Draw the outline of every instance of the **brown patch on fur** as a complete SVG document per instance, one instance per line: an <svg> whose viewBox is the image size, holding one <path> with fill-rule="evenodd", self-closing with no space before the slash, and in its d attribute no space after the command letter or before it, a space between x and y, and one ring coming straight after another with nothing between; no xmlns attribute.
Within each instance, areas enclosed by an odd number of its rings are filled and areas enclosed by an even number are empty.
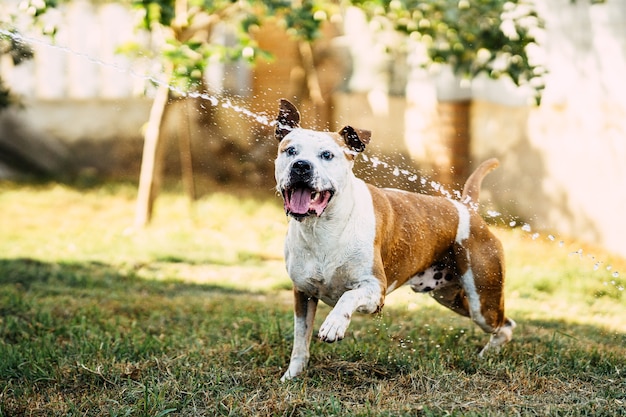
<svg viewBox="0 0 626 417"><path fill-rule="evenodd" d="M454 242L458 220L457 210L449 200L418 194L378 188L368 185L377 214L376 235L374 247L380 249L375 258L381 265L375 265L373 273L383 281L386 289L388 283L396 281L398 287L402 285L415 274L429 267L433 261L441 258Z"/></svg>
<svg viewBox="0 0 626 417"><path fill-rule="evenodd" d="M285 151L291 144L291 140L289 139L284 139L286 140L281 140L278 147L278 153L281 153Z"/></svg>

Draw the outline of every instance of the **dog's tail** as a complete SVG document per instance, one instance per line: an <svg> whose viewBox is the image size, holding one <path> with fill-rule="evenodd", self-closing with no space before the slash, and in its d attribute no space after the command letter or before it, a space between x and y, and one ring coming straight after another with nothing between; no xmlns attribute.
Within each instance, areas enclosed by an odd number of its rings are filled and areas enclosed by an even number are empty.
<svg viewBox="0 0 626 417"><path fill-rule="evenodd" d="M483 162L470 176L465 183L462 194L462 201L465 203L472 203L477 204L478 202L481 184L485 176L490 172L499 166L499 161L494 157Z"/></svg>

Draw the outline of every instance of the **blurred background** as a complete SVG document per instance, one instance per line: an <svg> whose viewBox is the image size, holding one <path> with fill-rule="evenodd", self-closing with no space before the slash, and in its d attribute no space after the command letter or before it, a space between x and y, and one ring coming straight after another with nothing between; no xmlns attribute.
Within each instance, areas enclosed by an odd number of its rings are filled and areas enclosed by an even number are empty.
<svg viewBox="0 0 626 417"><path fill-rule="evenodd" d="M0 8L0 178L13 181L40 177L76 181L130 180L138 183L137 225L147 224L161 180L181 180L192 200L220 185L272 191L275 146L272 123L279 98L286 97L300 106L305 127L336 130L347 124L373 131L373 140L358 168L359 175L376 184L434 193L431 180L456 190L473 167L489 157L499 157L502 166L484 182L484 201L510 223L584 240L625 256L626 150L626 3L621 0L560 0L512 1L491 0L363 1L307 1L84 0L4 0Z"/></svg>

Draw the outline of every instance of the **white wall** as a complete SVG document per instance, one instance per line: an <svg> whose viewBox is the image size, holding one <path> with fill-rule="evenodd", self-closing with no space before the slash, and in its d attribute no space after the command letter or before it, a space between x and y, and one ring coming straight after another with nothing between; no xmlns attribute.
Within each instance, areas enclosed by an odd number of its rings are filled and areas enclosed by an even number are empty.
<svg viewBox="0 0 626 417"><path fill-rule="evenodd" d="M126 6L114 2L95 5L87 1L80 0L70 2L48 12L43 21L43 25L54 25L59 29L52 47L50 38L40 35L36 29L30 27L25 19L21 19L18 26L29 45L33 47L35 54L33 59L13 68L7 59L2 64L2 75L13 91L24 97L41 100L90 99L114 99L131 97L139 95L145 90L146 79L140 75L146 72L150 65L149 61L133 60L115 52L119 46L136 38L134 17L129 13ZM16 10L20 1L16 0L8 0L0 9Z"/></svg>
<svg viewBox="0 0 626 417"><path fill-rule="evenodd" d="M626 221L623 216L626 205L626 86L624 79L626 72L626 3L620 0L608 0L602 4L590 5L588 1L552 0L541 2L541 12L546 21L545 51L549 73L541 107L527 112L526 122L518 132L516 138L512 138L510 126L502 124L500 130L491 129L489 123L494 114L493 108L485 104L476 108L475 149L477 155L485 155L488 148L502 157L505 168L508 161L527 162L518 166L516 162L511 163L515 172L507 172L507 199L516 199L515 210L539 228L551 230L603 245L614 252L626 255ZM502 120L525 119L518 109L506 109L499 112ZM509 137L506 151L497 146L499 137ZM519 192L516 183L526 182L529 186ZM508 201L500 199L501 203L511 205Z"/></svg>
<svg viewBox="0 0 626 417"><path fill-rule="evenodd" d="M141 129L148 117L151 99L143 94L148 84L145 75L152 64L146 60L133 60L115 52L120 45L136 38L134 18L124 5L113 2L94 5L89 1L78 0L63 5L46 14L42 22L44 26L54 25L59 29L54 41L43 35L23 17L16 22L24 41L34 50L34 58L15 66L7 55L0 62L0 74L13 93L19 97L23 106L11 108L0 113L0 144L21 153L23 157L44 171L53 172L73 171L80 156L76 150L83 142L98 141L111 143L129 140L140 141L142 136ZM8 0L0 4L0 15L18 11L20 0ZM96 157L90 154L91 161L97 161ZM102 168L108 163L102 158ZM111 149L111 155L118 151Z"/></svg>

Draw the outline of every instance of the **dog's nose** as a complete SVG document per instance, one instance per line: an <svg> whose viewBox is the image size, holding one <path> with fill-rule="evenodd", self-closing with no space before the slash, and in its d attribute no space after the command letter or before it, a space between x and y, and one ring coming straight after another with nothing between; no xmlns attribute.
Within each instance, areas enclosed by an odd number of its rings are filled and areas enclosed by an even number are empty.
<svg viewBox="0 0 626 417"><path fill-rule="evenodd" d="M310 174L312 170L312 166L311 163L305 160L298 160L293 163L292 167L292 171L296 174L302 176Z"/></svg>

